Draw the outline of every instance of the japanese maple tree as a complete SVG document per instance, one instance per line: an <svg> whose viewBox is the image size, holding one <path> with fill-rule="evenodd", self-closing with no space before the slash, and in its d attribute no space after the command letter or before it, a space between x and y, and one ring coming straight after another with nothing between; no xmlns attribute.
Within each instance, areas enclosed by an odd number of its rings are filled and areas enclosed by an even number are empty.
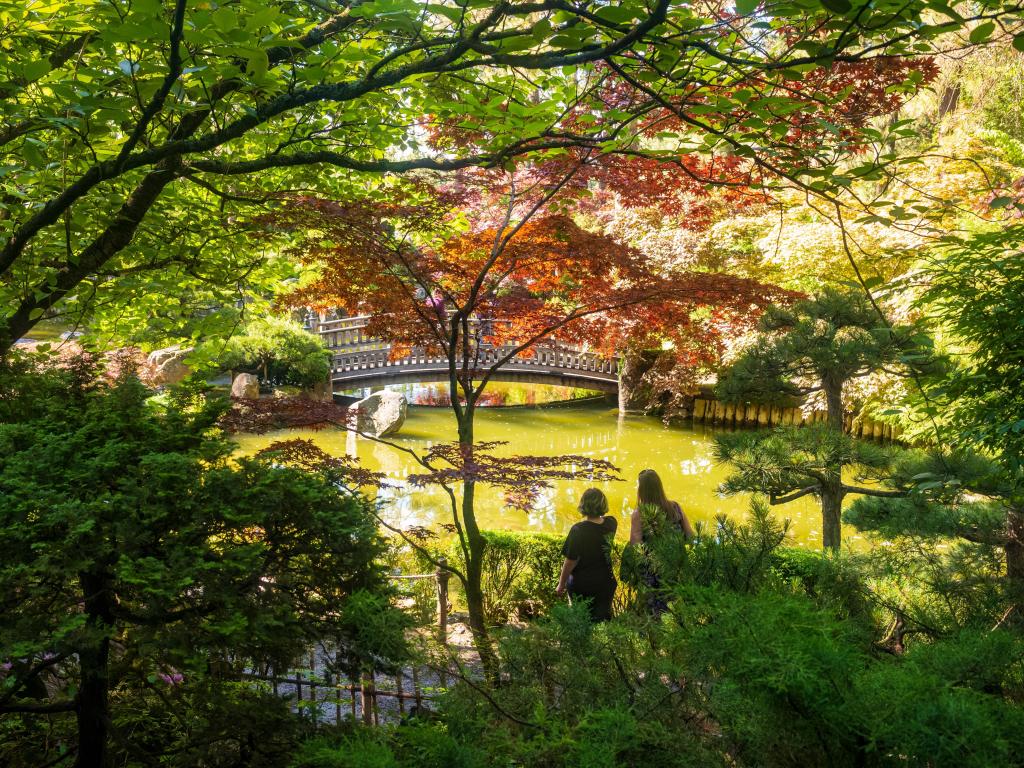
<svg viewBox="0 0 1024 768"><path fill-rule="evenodd" d="M743 323L786 292L748 280L722 275L659 271L635 250L579 226L564 210L584 187L577 180L587 172L586 161L558 166L558 171L535 166L507 172L503 180L472 174L440 187L423 187L391 203L345 202L299 197L262 223L306 233L297 252L316 272L315 278L286 297L291 306L336 309L369 316L367 334L390 341L393 355L401 356L416 347L447 359L450 403L458 428L458 444L420 458L427 471L415 481L461 487L461 498L451 491L453 524L465 554L465 584L471 627L483 654L489 650L480 577L484 543L473 508L477 482L502 485L521 501L528 501L531 471L549 479L551 464L518 456L511 471L475 440L474 417L481 395L498 371L516 357L533 355L542 344L557 339L610 355L634 328L698 326L698 310L711 306ZM611 468L588 462L589 472L609 472Z"/></svg>

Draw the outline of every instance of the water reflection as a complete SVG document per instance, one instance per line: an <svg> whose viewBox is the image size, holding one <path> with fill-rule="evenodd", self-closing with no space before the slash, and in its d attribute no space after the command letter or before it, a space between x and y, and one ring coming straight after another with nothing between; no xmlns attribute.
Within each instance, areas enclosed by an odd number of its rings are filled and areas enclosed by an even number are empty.
<svg viewBox="0 0 1024 768"><path fill-rule="evenodd" d="M712 525L717 514L744 516L749 502L745 497L722 498L715 490L728 471L712 463L712 429L705 427L667 427L655 418L620 416L613 407L583 404L551 408L484 409L478 412L476 432L480 441L507 441L498 454L579 455L608 460L620 468L624 481L598 484L608 496L612 513L620 517L619 537L628 536L628 518L634 502L635 480L642 468L655 468L662 477L670 497L678 500L693 521ZM415 488L406 478L420 469L407 454L341 430L310 431L292 430L288 436L310 438L326 451L358 457L369 468L386 473L394 487L380 491L389 523L403 527L418 525L436 528L451 521L450 501L441 488ZM484 528L562 533L578 520L575 504L588 483L583 478L545 490L529 512L506 509L499 492L487 487L478 490L477 514ZM402 432L393 439L397 444L423 452L436 442L455 439L453 417L446 408L411 408ZM778 515L791 518L795 542L817 547L820 542L820 514L814 498L807 497L778 508ZM279 435L239 436L240 450L250 453L283 436Z"/></svg>
<svg viewBox="0 0 1024 768"><path fill-rule="evenodd" d="M602 393L584 389L554 385L527 384L504 382L490 382L477 404L484 407L532 406L603 397ZM362 398L369 396L373 392L385 389L403 394L411 405L443 407L449 406L451 402L447 383L413 383L392 385L381 387L351 389L340 393L351 397Z"/></svg>

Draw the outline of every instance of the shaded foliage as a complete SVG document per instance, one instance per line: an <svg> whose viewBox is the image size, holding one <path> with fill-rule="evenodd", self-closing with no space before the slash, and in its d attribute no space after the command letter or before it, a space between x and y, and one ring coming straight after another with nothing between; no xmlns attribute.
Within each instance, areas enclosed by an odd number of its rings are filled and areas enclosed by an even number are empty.
<svg viewBox="0 0 1024 768"><path fill-rule="evenodd" d="M339 490L325 478L259 458L231 460L232 446L217 436L214 424L225 405L185 390L169 404L157 404L128 369L111 382L99 378L97 364L87 358L50 371L21 377L8 369L0 402L0 514L1 656L6 671L0 674L0 712L23 719L77 717L77 735L70 734L62 746L75 750L78 765L97 765L142 746L132 735L130 709L161 709L162 687L191 692L204 707L216 707L215 688L251 663L288 664L317 640L334 646L339 666L352 671L402 656L404 619L388 606L386 581L377 560L384 550L366 500ZM209 736L225 751L240 750L221 715L210 712L221 723ZM59 743L37 741L25 753L42 758ZM224 701L247 707L245 694ZM168 745L153 743L157 754Z"/></svg>

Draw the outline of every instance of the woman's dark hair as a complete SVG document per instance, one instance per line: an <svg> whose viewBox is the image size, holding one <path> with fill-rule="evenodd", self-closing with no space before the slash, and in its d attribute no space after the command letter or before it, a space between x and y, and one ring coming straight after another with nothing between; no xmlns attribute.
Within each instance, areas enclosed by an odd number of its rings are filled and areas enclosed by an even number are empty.
<svg viewBox="0 0 1024 768"><path fill-rule="evenodd" d="M603 492L596 488L588 488L581 496L578 508L581 514L588 517L598 517L607 514L608 510L608 502Z"/></svg>
<svg viewBox="0 0 1024 768"><path fill-rule="evenodd" d="M668 519L675 520L678 516L675 506L667 499L661 479L653 469L645 469L639 473L637 491L637 506L652 505L659 507L665 514Z"/></svg>

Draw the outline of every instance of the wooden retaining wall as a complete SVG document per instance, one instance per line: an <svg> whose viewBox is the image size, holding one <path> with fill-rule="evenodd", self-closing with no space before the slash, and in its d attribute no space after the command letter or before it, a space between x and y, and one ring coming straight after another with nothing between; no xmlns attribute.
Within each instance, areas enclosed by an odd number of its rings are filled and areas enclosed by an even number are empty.
<svg viewBox="0 0 1024 768"><path fill-rule="evenodd" d="M799 407L789 407L747 404L723 403L713 399L695 398L693 406L692 417L694 423L730 427L763 428L773 426L796 426L827 421L827 413L823 410L816 410L807 414ZM843 424L845 431L859 438L882 440L899 439L900 430L887 423L865 417L856 418L848 413Z"/></svg>

